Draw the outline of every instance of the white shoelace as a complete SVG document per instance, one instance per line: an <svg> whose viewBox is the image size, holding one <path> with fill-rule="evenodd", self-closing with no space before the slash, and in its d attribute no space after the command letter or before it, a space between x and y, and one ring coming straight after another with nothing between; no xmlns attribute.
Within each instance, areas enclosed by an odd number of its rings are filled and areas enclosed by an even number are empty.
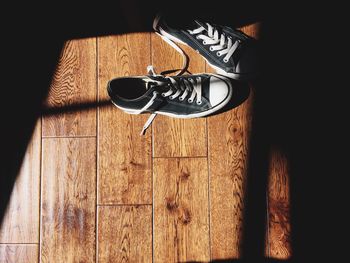
<svg viewBox="0 0 350 263"><path fill-rule="evenodd" d="M202 92L201 77L192 77L182 78L184 86L180 83L176 81L173 77L163 77L166 79L170 80L172 85L168 84L169 90L160 94L163 97L169 97L170 101L178 97L180 101L184 101L187 96L191 94L187 101L192 104L196 97L196 102L199 106L202 102ZM138 114L142 113L148 110L153 104L156 99L160 93L154 90L152 97L148 103L141 109L136 113ZM144 135L146 131L153 121L157 114L158 113L152 113L144 125L140 135ZM152 66L148 66L148 72L152 74L152 75L156 75L154 70Z"/></svg>
<svg viewBox="0 0 350 263"><path fill-rule="evenodd" d="M222 59L226 64L239 46L240 40L237 40L233 43L232 39L224 34L223 33L219 34L218 30L216 29L208 23L205 24L209 27L206 29L202 26L196 29L192 30L186 30L192 35L198 34L195 38L203 40L203 45L210 45L209 50L213 52L217 51L216 54L219 58L223 55L226 56ZM157 33L159 36L181 54L183 58L183 63L182 68L177 75L182 75L186 71L188 64L188 58L184 51L174 42L164 35L168 34L160 27L160 33L162 34Z"/></svg>
<svg viewBox="0 0 350 263"><path fill-rule="evenodd" d="M212 26L208 23L206 23L206 24L208 28L206 29L202 26L196 29L192 30L188 30L188 32L192 35L197 35L196 38L198 39L202 39L203 41L203 45L210 45L209 50L213 52L217 50L216 54L219 58L220 57L225 54L227 55L223 58L223 60L226 64L228 62L230 58L236 50L238 46L240 41L238 40L237 40L233 43L232 39L224 34L223 33L219 34L218 30L217 30ZM202 33L207 33L205 34L200 34Z"/></svg>

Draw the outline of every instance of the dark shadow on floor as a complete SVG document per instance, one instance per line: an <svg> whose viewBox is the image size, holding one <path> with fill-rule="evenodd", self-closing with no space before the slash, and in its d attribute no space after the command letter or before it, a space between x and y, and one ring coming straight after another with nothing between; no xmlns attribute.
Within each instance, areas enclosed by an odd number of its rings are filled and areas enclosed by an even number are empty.
<svg viewBox="0 0 350 263"><path fill-rule="evenodd" d="M1 110L1 122L0 137L2 141L0 151L1 166L0 181L0 222L1 222L7 206L11 192L21 165L27 145L31 137L35 124L41 113L41 105L47 94L52 75L60 53L63 44L63 40L34 30L26 31L30 29L24 26L16 31L6 30L2 34L7 37L2 42L3 57L1 62L4 69L1 83L2 99L0 104Z"/></svg>
<svg viewBox="0 0 350 263"><path fill-rule="evenodd" d="M73 113L77 111L88 110L90 109L99 107L100 108L105 107L112 106L111 101L109 100L102 100L104 101L94 102L85 102L77 104L73 104L65 106L59 107L53 107L43 108L42 111L42 115L45 116L55 115L59 114L68 113Z"/></svg>
<svg viewBox="0 0 350 263"><path fill-rule="evenodd" d="M209 262L216 263L246 263L255 262L257 261L253 261L241 259L222 259L218 260L213 260ZM269 259L265 258L257 262L266 263L288 263L293 261L291 260L287 260ZM186 261L186 263L198 263L201 261ZM185 263L184 261L183 263Z"/></svg>
<svg viewBox="0 0 350 263"><path fill-rule="evenodd" d="M230 5L219 2L208 5L202 1L178 1L172 4L165 1L115 1L113 5L91 3L85 2L83 6L77 3L65 5L60 2L37 6L32 3L22 5L20 10L16 5L3 10L12 18L1 23L7 25L2 32L2 57L1 61L3 70L1 86L2 96L1 108L2 120L1 136L2 142L0 150L1 160L0 184L1 188L0 219L2 219L28 142L31 136L35 122L42 112L42 103L47 94L53 71L65 40L79 38L144 31L151 31L152 19L159 10L169 8L164 12L177 23L184 24L192 15L219 24L226 24L236 27L259 21L263 23L261 34L261 46L263 66L261 78L254 87L255 96L249 172L243 250L244 260L227 260L213 262L267 262L263 252L265 245L267 163L269 150L272 146L279 148L290 157L291 177L291 212L293 261L302 262L306 260L331 259L340 253L332 253L332 240L326 227L319 228L315 226L321 222L328 226L336 224L335 220L325 222L324 211L325 198L319 189L326 184L324 179L328 170L324 167L331 160L323 154L326 150L324 123L321 112L325 105L320 102L321 96L328 97L329 85L324 75L321 79L319 73L329 66L322 55L327 50L323 40L336 37L317 28L321 27L316 23L309 23L310 14L304 6L297 3L272 5L261 1L230 1ZM18 19L22 21L17 24L11 22ZM56 114L55 109L46 114ZM329 98L328 105L332 102Z"/></svg>

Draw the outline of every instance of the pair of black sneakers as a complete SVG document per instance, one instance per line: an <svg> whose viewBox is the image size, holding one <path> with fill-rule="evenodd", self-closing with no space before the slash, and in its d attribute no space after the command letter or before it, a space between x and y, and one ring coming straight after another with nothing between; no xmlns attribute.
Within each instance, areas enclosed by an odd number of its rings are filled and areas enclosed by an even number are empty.
<svg viewBox="0 0 350 263"><path fill-rule="evenodd" d="M196 20L185 28L179 28L173 27L166 22L164 17L159 15L154 19L153 27L157 34L169 44L182 54L184 59L183 68L178 75L170 77L156 74L151 66L147 69L149 75L116 78L108 82L108 93L114 105L126 112L132 114L151 113L150 117L146 123L141 133L142 135L152 122L155 116L159 114L177 118L191 118L207 116L221 109L230 101L233 92L231 80L248 80L255 76L257 71L255 41L240 31L228 27L206 23ZM190 46L203 56L210 66L216 70L217 74L205 73L190 75L183 75L188 63L186 55L176 43L180 43Z"/></svg>

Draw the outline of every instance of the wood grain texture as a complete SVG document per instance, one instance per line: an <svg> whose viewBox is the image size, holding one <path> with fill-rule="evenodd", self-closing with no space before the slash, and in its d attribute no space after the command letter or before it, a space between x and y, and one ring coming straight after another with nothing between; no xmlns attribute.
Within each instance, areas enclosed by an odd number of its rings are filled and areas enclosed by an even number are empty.
<svg viewBox="0 0 350 263"><path fill-rule="evenodd" d="M211 247L211 253L212 259L239 258L241 255L242 244L244 204L245 186L247 178L247 174L249 153L249 142L251 130L252 114L252 109L254 101L254 97L253 92L250 92L249 98L236 108L222 114L214 116L208 118L208 134L210 178L210 191ZM259 37L259 24L253 24L240 28L243 32L255 38ZM206 68L207 72L216 72L207 63ZM239 85L235 86L233 81L234 94ZM248 85L253 89L252 85Z"/></svg>
<svg viewBox="0 0 350 263"><path fill-rule="evenodd" d="M154 252L154 262L185 262L192 261L201 262L210 260L209 241L208 188L208 181L207 158L159 158L154 160Z"/></svg>
<svg viewBox="0 0 350 263"><path fill-rule="evenodd" d="M42 168L42 188L41 211L41 262L95 262L95 227L96 155L96 142L95 138L49 138L43 140L42 157L43 161Z"/></svg>
<svg viewBox="0 0 350 263"><path fill-rule="evenodd" d="M259 22L244 26L240 28L239 29L246 34L256 39L259 39L260 37L261 27L261 23Z"/></svg>
<svg viewBox="0 0 350 263"><path fill-rule="evenodd" d="M290 209L289 175L288 159L282 152L277 149L272 149L270 157L268 193L268 246L267 256L276 259L286 259L290 258L292 254L291 241Z"/></svg>
<svg viewBox="0 0 350 263"><path fill-rule="evenodd" d="M151 165L151 133L149 130L144 137L139 135L149 115L130 115L118 109L112 105L108 107L99 108L99 126L98 143L99 147L98 151L99 157L98 165L99 169L98 180L98 204L152 204ZM98 41L99 95L99 100L105 100L109 99L106 89L108 81L116 77L132 75L146 75L146 68L150 63L150 37L149 33L138 33L125 35L99 38Z"/></svg>
<svg viewBox="0 0 350 263"><path fill-rule="evenodd" d="M146 205L144 206L103 206L98 208L98 262L152 262L152 205Z"/></svg>
<svg viewBox="0 0 350 263"><path fill-rule="evenodd" d="M34 263L38 262L39 257L38 256L38 245L23 245L19 244L15 245L5 244L1 244L0 247L0 263Z"/></svg>
<svg viewBox="0 0 350 263"><path fill-rule="evenodd" d="M255 39L259 40L260 36L261 23L257 22L258 23L255 23L238 28L240 30L249 36ZM205 61L206 67L206 72L216 73L216 71L206 62Z"/></svg>
<svg viewBox="0 0 350 263"><path fill-rule="evenodd" d="M210 175L210 200L211 230L211 247L212 259L239 258L241 254L241 248L244 206L245 185L247 178L249 147L249 141L251 129L251 117L253 95L251 94L248 100L236 108L222 114L214 116L208 118L209 159Z"/></svg>
<svg viewBox="0 0 350 263"><path fill-rule="evenodd" d="M45 107L50 108L61 108L73 106L77 107L81 104L92 103L96 102L96 38L73 40L66 42L63 50L51 84ZM96 135L96 108L89 108L45 116L43 119L43 136L91 136Z"/></svg>
<svg viewBox="0 0 350 263"><path fill-rule="evenodd" d="M154 157L184 157L207 156L206 133L206 122L205 118L189 119L188 120L171 118L164 116L157 116L153 124L154 140ZM168 44L155 34L152 34L152 62L157 72L159 73L165 70L178 69L182 67L182 56ZM201 73L205 71L205 61L200 55L188 47L182 45L181 47L188 55L190 59L189 66L190 64L189 71L192 73Z"/></svg>
<svg viewBox="0 0 350 263"><path fill-rule="evenodd" d="M277 149L272 149L270 157L268 192L268 223L266 249L266 255L269 257L282 260L291 258L292 253L291 241L290 239L291 235L290 214L289 179L288 158ZM259 39L261 26L260 22L240 28L242 31L254 38Z"/></svg>
<svg viewBox="0 0 350 263"><path fill-rule="evenodd" d="M41 142L41 121L39 120L33 133L32 138L28 145L16 182L13 189L6 213L1 224L0 231L0 243L39 243L39 208L40 186L40 174Z"/></svg>

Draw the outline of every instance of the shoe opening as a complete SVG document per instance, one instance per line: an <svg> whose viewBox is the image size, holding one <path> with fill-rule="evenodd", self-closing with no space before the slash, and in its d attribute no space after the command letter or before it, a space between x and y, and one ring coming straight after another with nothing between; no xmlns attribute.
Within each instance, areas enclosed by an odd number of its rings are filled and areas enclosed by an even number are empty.
<svg viewBox="0 0 350 263"><path fill-rule="evenodd" d="M125 78L120 78L110 81L108 89L109 90L109 94L111 97L116 96L129 100L138 98L143 95L146 91L146 82L141 78L133 78L127 77Z"/></svg>

